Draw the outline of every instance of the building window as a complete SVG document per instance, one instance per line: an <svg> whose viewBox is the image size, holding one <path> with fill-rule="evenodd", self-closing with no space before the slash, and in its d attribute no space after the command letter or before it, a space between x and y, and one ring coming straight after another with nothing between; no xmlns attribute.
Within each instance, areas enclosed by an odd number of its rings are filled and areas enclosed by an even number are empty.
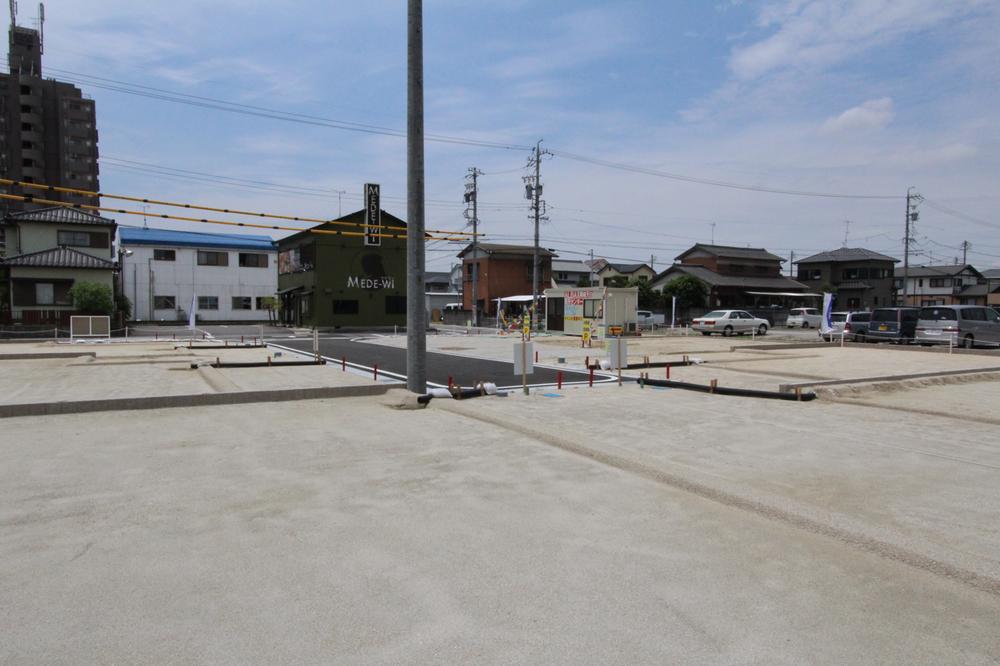
<svg viewBox="0 0 1000 666"><path fill-rule="evenodd" d="M154 249L153 254L153 259L159 261L175 261L175 250L171 249Z"/></svg>
<svg viewBox="0 0 1000 666"><path fill-rule="evenodd" d="M335 299L333 302L333 315L354 315L359 313L359 300L349 300Z"/></svg>
<svg viewBox="0 0 1000 666"><path fill-rule="evenodd" d="M406 314L406 296L391 295L385 297L385 313L391 315L402 315Z"/></svg>
<svg viewBox="0 0 1000 666"><path fill-rule="evenodd" d="M951 279L947 278L930 278L929 283L930 288L939 288L952 286L951 283ZM961 280L956 280L956 282L959 286L961 284Z"/></svg>
<svg viewBox="0 0 1000 666"><path fill-rule="evenodd" d="M228 253L224 252L198 251L197 256L197 264L203 266L228 266Z"/></svg>
<svg viewBox="0 0 1000 666"><path fill-rule="evenodd" d="M21 85L20 86L20 94L25 95L30 95L31 93L31 89L29 85L25 85L23 84Z"/></svg>
<svg viewBox="0 0 1000 666"><path fill-rule="evenodd" d="M238 261L240 267L249 267L266 268L268 265L268 257L266 254L246 253L239 253Z"/></svg>
<svg viewBox="0 0 1000 666"><path fill-rule="evenodd" d="M219 309L217 296L198 296L198 310L217 310Z"/></svg>
<svg viewBox="0 0 1000 666"><path fill-rule="evenodd" d="M55 300L54 285L51 283L35 283L35 305L51 305L55 304Z"/></svg>
<svg viewBox="0 0 1000 666"><path fill-rule="evenodd" d="M97 248L109 248L109 237L107 233L99 232L57 231L57 243L62 246L86 247Z"/></svg>
<svg viewBox="0 0 1000 666"><path fill-rule="evenodd" d="M252 297L232 297L232 310L252 310Z"/></svg>
<svg viewBox="0 0 1000 666"><path fill-rule="evenodd" d="M154 310L172 310L176 308L175 296L154 296Z"/></svg>
<svg viewBox="0 0 1000 666"><path fill-rule="evenodd" d="M583 316L587 318L599 318L603 315L602 300L598 299L586 299L584 302L584 307Z"/></svg>

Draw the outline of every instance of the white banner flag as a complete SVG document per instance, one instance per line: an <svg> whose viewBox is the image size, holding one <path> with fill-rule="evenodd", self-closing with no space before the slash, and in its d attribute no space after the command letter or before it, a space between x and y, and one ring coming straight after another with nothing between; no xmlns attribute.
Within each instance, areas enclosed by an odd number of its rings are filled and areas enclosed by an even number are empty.
<svg viewBox="0 0 1000 666"><path fill-rule="evenodd" d="M189 320L188 325L192 332L195 328L196 316L197 300L197 296L193 292L192 297L191 306L189 312Z"/></svg>
<svg viewBox="0 0 1000 666"><path fill-rule="evenodd" d="M821 333L825 334L829 333L833 330L831 314L833 294L831 293L825 292L823 296L823 305L821 329Z"/></svg>

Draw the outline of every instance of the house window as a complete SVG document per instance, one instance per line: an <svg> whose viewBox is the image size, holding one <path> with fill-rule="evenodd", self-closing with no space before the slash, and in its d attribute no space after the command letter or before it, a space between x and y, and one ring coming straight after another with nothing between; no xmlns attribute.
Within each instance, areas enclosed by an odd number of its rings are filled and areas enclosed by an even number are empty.
<svg viewBox="0 0 1000 666"><path fill-rule="evenodd" d="M391 295L385 297L385 313L391 315L399 315L406 314L406 296Z"/></svg>
<svg viewBox="0 0 1000 666"><path fill-rule="evenodd" d="M586 299L584 302L584 309L583 316L587 318L599 318L603 315L602 300L600 299Z"/></svg>
<svg viewBox="0 0 1000 666"><path fill-rule="evenodd" d="M154 249L153 254L153 259L159 261L175 261L175 250L171 249Z"/></svg>
<svg viewBox="0 0 1000 666"><path fill-rule="evenodd" d="M217 296L198 296L198 310L218 310L219 308Z"/></svg>
<svg viewBox="0 0 1000 666"><path fill-rule="evenodd" d="M266 268L268 265L268 257L266 254L246 253L239 253L238 263L240 267L251 267Z"/></svg>
<svg viewBox="0 0 1000 666"><path fill-rule="evenodd" d="M109 237L107 233L101 232L57 231L57 243L62 246L86 247L97 248L109 248Z"/></svg>
<svg viewBox="0 0 1000 666"><path fill-rule="evenodd" d="M198 251L197 256L197 264L203 266L228 266L228 253L224 252Z"/></svg>
<svg viewBox="0 0 1000 666"><path fill-rule="evenodd" d="M918 279L918 285L919 287L923 287L923 279L921 278L922 279Z"/></svg>
<svg viewBox="0 0 1000 666"><path fill-rule="evenodd" d="M35 283L35 305L51 305L55 304L55 300L54 285L51 283Z"/></svg>
<svg viewBox="0 0 1000 666"><path fill-rule="evenodd" d="M252 310L252 297L232 297L232 310Z"/></svg>
<svg viewBox="0 0 1000 666"><path fill-rule="evenodd" d="M353 315L359 313L359 300L351 300L335 299L333 302L333 315Z"/></svg>
<svg viewBox="0 0 1000 666"><path fill-rule="evenodd" d="M948 278L930 278L929 281L929 286L932 288L941 288L951 286L951 280ZM961 284L960 280L955 280L959 285Z"/></svg>
<svg viewBox="0 0 1000 666"><path fill-rule="evenodd" d="M14 279L11 286L13 294L13 303L20 306L43 305L73 305L68 292L73 284L73 280L50 280L42 281Z"/></svg>
<svg viewBox="0 0 1000 666"><path fill-rule="evenodd" d="M154 310L172 310L176 308L175 296L154 296Z"/></svg>

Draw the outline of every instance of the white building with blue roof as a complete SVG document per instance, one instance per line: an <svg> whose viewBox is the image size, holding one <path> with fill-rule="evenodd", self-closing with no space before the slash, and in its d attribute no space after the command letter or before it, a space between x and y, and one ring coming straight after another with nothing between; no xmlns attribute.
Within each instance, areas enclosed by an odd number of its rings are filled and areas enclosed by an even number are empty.
<svg viewBox="0 0 1000 666"><path fill-rule="evenodd" d="M120 254L122 258L124 293L133 303L133 319L137 321L187 321L193 297L197 298L196 314L199 321L268 321L268 307L277 290L277 246L269 236L205 233L139 227L119 226Z"/></svg>

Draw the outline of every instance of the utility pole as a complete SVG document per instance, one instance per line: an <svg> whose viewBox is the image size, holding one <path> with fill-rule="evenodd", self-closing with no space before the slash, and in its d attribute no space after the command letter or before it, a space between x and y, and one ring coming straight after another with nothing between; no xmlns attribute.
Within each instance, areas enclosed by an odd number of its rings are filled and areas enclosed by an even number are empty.
<svg viewBox="0 0 1000 666"><path fill-rule="evenodd" d="M470 167L466 178L472 182L466 184L465 202L472 204L471 221L473 226L472 243L472 255L473 259L472 270L472 296L471 301L473 314L472 318L473 326L478 328L478 270L479 266L477 253L478 221L477 203L478 199L478 176L484 173L475 167ZM465 212L468 220L468 208Z"/></svg>
<svg viewBox="0 0 1000 666"><path fill-rule="evenodd" d="M789 269L789 277L794 279L794 257L795 255L794 250L790 250Z"/></svg>
<svg viewBox="0 0 1000 666"><path fill-rule="evenodd" d="M906 202L905 230L904 243L904 261L903 284L903 301L902 305L907 305L907 299L909 292L908 278L909 258L909 251L911 239L911 222L915 222L920 215L916 212L916 205L922 200L921 196L913 191L914 186L907 189Z"/></svg>
<svg viewBox="0 0 1000 666"><path fill-rule="evenodd" d="M652 268L655 272L655 262L656 258L655 255L650 254L650 268Z"/></svg>
<svg viewBox="0 0 1000 666"><path fill-rule="evenodd" d="M963 252L962 259L962 265L967 265L967 253L971 245L967 240L962 242L962 248Z"/></svg>
<svg viewBox="0 0 1000 666"><path fill-rule="evenodd" d="M541 150L540 145L542 141L540 139L536 144L533 157L529 158L528 167L534 167L534 175L524 177L526 185L526 198L532 200L532 210L534 222L534 237L532 283L532 305L531 326L533 330L537 330L538 302L540 275L540 258L539 235L540 220L545 219L543 210L544 204L540 197L543 189L540 179L540 167L542 155L550 153Z"/></svg>
<svg viewBox="0 0 1000 666"><path fill-rule="evenodd" d="M845 229L845 233L844 237L843 246L846 248L848 244L849 232L849 226L853 223L849 220L844 220Z"/></svg>
<svg viewBox="0 0 1000 666"><path fill-rule="evenodd" d="M338 218L342 217L342 195L347 192L344 190L334 190L338 196Z"/></svg>
<svg viewBox="0 0 1000 666"><path fill-rule="evenodd" d="M711 224L710 222L711 230L711 243L713 246L715 242L714 237L716 223L712 222Z"/></svg>
<svg viewBox="0 0 1000 666"><path fill-rule="evenodd" d="M590 261L588 265L590 269L589 284L588 286L592 287L594 286L595 276L593 265L594 261L594 251L592 248L590 251Z"/></svg>
<svg viewBox="0 0 1000 666"><path fill-rule="evenodd" d="M407 337L407 359L406 364L407 390L420 394L426 393L426 331L424 293L425 250L424 245L425 226L424 175L423 56L422 0L408 0L407 58L408 62L407 81Z"/></svg>

